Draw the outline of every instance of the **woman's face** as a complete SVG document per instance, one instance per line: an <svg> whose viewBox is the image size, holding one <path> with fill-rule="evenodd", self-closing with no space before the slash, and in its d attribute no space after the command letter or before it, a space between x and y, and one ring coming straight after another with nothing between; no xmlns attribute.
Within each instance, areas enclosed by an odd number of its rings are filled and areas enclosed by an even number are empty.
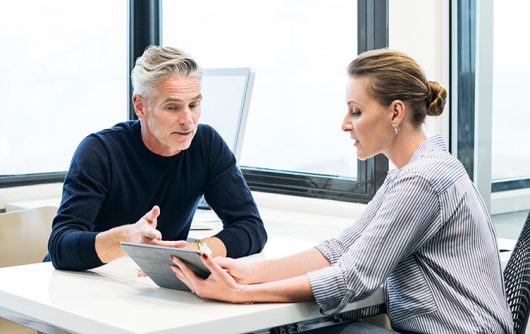
<svg viewBox="0 0 530 334"><path fill-rule="evenodd" d="M368 92L369 78L363 76L359 77L351 77L348 82L346 97L348 111L344 118L342 125L342 130L350 133L357 151L357 155L360 160L365 160L380 153L385 153L392 143L395 135L392 124L392 120L393 114L390 106L388 107L382 105L373 97Z"/></svg>

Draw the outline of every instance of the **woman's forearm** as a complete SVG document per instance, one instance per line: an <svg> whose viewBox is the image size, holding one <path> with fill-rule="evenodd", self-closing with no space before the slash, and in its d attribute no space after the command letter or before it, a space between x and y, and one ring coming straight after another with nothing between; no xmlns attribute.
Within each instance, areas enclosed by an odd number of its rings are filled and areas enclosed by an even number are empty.
<svg viewBox="0 0 530 334"><path fill-rule="evenodd" d="M329 261L324 257L320 251L314 248L283 258L268 260L256 263L254 267L254 273L251 282L254 283L263 283L282 280L306 274L308 272L316 270L330 265Z"/></svg>
<svg viewBox="0 0 530 334"><path fill-rule="evenodd" d="M311 287L306 274L286 279L266 283L240 286L240 302L245 303L268 302L301 302L314 300Z"/></svg>

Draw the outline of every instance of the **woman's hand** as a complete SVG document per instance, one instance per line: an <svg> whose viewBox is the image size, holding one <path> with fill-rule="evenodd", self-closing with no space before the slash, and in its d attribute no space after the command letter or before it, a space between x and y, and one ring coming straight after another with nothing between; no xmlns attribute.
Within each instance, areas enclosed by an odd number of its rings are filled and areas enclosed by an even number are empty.
<svg viewBox="0 0 530 334"><path fill-rule="evenodd" d="M247 284L262 283L257 280L257 274L258 272L256 263L246 262L226 257L217 257L212 260L221 267L233 277L237 283L242 284Z"/></svg>
<svg viewBox="0 0 530 334"><path fill-rule="evenodd" d="M194 293L200 297L235 303L247 303L251 300L247 295L247 290L245 285L238 284L234 278L224 269L220 266L207 254L203 253L201 256L202 261L212 274L206 279L199 278L183 261L175 257L171 257L175 265L170 267L177 277Z"/></svg>

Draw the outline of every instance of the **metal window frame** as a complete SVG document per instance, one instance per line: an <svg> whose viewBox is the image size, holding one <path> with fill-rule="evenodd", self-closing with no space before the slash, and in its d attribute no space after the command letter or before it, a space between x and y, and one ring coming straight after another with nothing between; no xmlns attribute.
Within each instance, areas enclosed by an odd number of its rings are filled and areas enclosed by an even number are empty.
<svg viewBox="0 0 530 334"><path fill-rule="evenodd" d="M486 149L478 150L476 146L491 139L491 114L486 113L485 108L491 108L491 64L487 63L492 61L491 50L491 36L487 36L488 32L492 32L492 23L480 19L490 16L493 11L492 1L480 2L476 0L453 0L450 5L456 10L452 11L452 17L456 17L456 21L451 24L456 33L453 37L458 41L452 44L456 51L456 55L453 59L454 69L451 73L455 77L452 81L453 96L455 96L456 114L452 138L456 138L456 143L452 150L457 152L457 157L463 164L469 175L477 184L484 198L489 200L491 193L530 188L530 178L526 177L509 179L491 180L491 144L481 145L490 147ZM480 34L476 34L478 25L480 25ZM477 114L477 109L481 109L482 115ZM480 165L480 171L475 167Z"/></svg>
<svg viewBox="0 0 530 334"><path fill-rule="evenodd" d="M161 37L161 0L129 0L129 51L128 55L129 61L128 73L130 74L135 64L136 59L141 56L147 47L151 45L160 45ZM129 87L128 96L129 102L128 104L129 108L128 112L130 120L137 119L132 102L132 94L133 92L132 83L129 75Z"/></svg>

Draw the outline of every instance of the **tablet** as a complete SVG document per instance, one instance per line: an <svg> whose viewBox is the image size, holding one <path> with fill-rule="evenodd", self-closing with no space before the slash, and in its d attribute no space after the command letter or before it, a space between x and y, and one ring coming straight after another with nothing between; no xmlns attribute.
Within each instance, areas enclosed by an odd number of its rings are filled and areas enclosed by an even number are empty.
<svg viewBox="0 0 530 334"><path fill-rule="evenodd" d="M160 287L185 291L191 291L184 283L179 280L169 266L174 265L170 258L172 256L177 257L185 262L199 277L206 278L210 275L210 271L202 262L200 252L193 249L168 247L155 245L134 243L125 242L121 242L120 246L147 275Z"/></svg>

